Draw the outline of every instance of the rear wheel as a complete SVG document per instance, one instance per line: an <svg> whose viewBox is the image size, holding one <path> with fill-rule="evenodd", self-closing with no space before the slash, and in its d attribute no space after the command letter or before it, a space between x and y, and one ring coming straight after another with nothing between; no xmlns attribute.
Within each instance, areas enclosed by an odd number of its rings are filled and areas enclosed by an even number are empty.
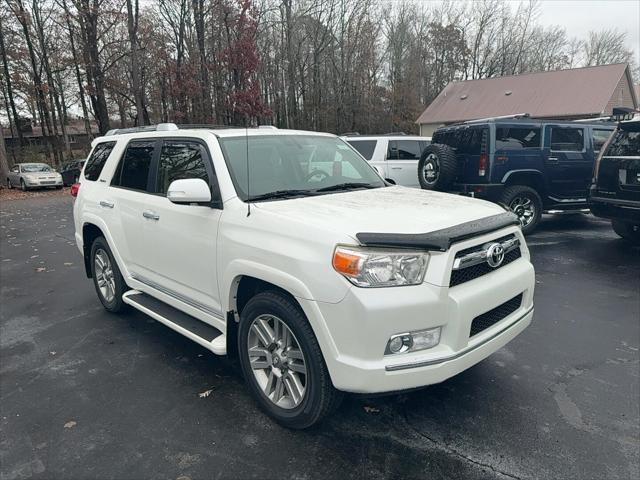
<svg viewBox="0 0 640 480"><path fill-rule="evenodd" d="M445 191L452 185L455 179L457 171L457 163L455 153L453 149L447 145L439 144L431 144L424 149L421 155L418 165L418 176L420 185L422 189Z"/></svg>
<svg viewBox="0 0 640 480"><path fill-rule="evenodd" d="M318 422L339 405L341 395L333 386L316 338L303 312L292 300L276 291L266 291L258 294L249 300L242 312L238 335L238 350L243 374L247 384L262 409L279 423L287 427L297 429L307 428Z"/></svg>
<svg viewBox="0 0 640 480"><path fill-rule="evenodd" d="M618 220L612 220L612 227L616 234L635 245L640 245L640 225L635 224Z"/></svg>
<svg viewBox="0 0 640 480"><path fill-rule="evenodd" d="M517 215L521 225L522 230L525 235L534 231L540 221L542 213L542 201L540 196L535 189L522 185L515 185L504 189L501 200L509 209Z"/></svg>
<svg viewBox="0 0 640 480"><path fill-rule="evenodd" d="M104 237L99 237L94 240L91 249L91 271L97 295L105 308L109 311L115 313L122 311L126 306L122 299L122 295L128 289L126 285L111 251Z"/></svg>
<svg viewBox="0 0 640 480"><path fill-rule="evenodd" d="M10 179L8 177L7 179L7 188L12 190L13 186Z"/></svg>

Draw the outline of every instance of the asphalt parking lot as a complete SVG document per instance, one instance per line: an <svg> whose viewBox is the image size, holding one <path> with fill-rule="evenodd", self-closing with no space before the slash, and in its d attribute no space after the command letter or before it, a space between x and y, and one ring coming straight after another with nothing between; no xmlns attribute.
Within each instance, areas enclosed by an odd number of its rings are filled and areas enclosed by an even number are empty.
<svg viewBox="0 0 640 480"><path fill-rule="evenodd" d="M640 478L640 250L617 238L608 223L589 216L559 216L546 218L540 230L528 238L537 275L534 324L508 346L466 372L442 384L406 394L374 398L349 396L335 416L316 428L302 432L284 430L259 412L232 365L142 314L110 315L101 308L73 240L72 197L63 195L2 202L0 212L0 478L89 479L310 478L413 478L428 479L451 478L621 479Z"/></svg>

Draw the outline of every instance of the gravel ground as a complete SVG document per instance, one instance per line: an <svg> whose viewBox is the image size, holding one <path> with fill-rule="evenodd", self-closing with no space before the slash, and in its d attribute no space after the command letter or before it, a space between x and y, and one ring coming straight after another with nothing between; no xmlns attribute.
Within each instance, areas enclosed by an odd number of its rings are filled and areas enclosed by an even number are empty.
<svg viewBox="0 0 640 480"><path fill-rule="evenodd" d="M540 231L528 238L537 274L536 312L533 324L513 342L476 366L442 384L406 394L374 398L348 396L340 410L320 426L304 432L285 431L259 412L231 364L139 313L111 316L100 307L73 240L72 198L55 193L11 202L0 196L0 478L85 479L330 478L623 479L640 478L640 364L640 250L615 237L608 223L589 216L562 216L546 218Z"/></svg>

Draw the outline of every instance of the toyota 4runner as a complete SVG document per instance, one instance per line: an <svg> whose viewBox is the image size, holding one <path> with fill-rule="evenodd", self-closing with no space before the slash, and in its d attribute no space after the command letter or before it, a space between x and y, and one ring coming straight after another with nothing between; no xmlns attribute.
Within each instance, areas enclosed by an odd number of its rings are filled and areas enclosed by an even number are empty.
<svg viewBox="0 0 640 480"><path fill-rule="evenodd" d="M74 214L77 244L84 258L87 277L92 278L99 298L106 310L117 313L128 305L148 315L218 355L236 354L249 389L265 412L287 427L304 428L312 425L337 406L342 392L378 393L415 388L442 381L474 365L509 342L530 323L533 313L534 272L517 217L495 204L465 197L388 185L352 147L334 135L269 128L237 129L179 128L171 123L154 127L115 131L95 140L75 193Z"/></svg>

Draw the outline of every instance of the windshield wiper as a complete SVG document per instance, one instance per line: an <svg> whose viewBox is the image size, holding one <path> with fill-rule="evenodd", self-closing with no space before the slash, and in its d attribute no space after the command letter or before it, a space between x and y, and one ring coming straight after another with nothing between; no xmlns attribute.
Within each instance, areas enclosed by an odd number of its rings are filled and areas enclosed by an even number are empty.
<svg viewBox="0 0 640 480"><path fill-rule="evenodd" d="M251 202L263 200L283 198L291 198L299 196L309 196L314 195L314 191L310 190L298 189L292 189L288 190L279 190L262 194L256 195L249 197L247 201Z"/></svg>
<svg viewBox="0 0 640 480"><path fill-rule="evenodd" d="M369 183L357 182L347 182L321 188L314 190L316 192L327 192L334 191L349 190L359 188L364 188L369 189L378 188L378 187Z"/></svg>

